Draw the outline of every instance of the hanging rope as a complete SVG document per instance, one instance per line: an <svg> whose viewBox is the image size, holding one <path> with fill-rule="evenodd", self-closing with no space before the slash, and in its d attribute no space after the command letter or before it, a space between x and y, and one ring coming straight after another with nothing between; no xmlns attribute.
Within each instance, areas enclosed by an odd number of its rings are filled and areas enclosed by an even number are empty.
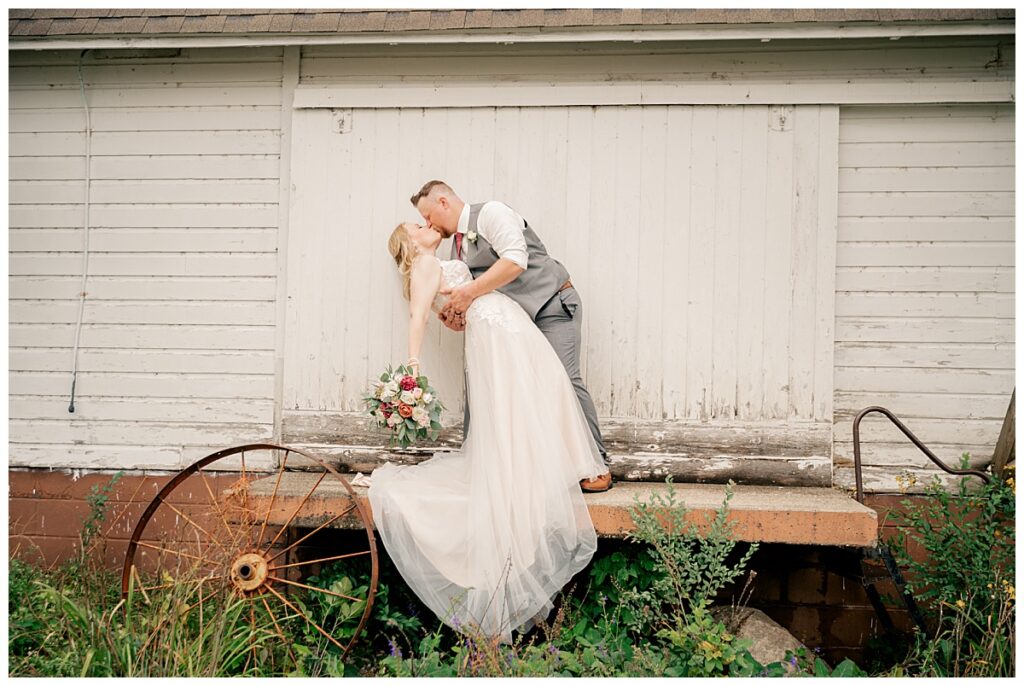
<svg viewBox="0 0 1024 686"><path fill-rule="evenodd" d="M91 123L90 114L86 98L84 77L82 71L82 64L86 49L79 54L78 65L78 74L80 85L80 92L86 120L85 135L86 140L85 173L84 226L84 236L82 274L79 309L74 341L71 391L70 396L69 413L75 413L74 402L78 368L78 355L84 312L88 271L90 224L91 161Z"/></svg>

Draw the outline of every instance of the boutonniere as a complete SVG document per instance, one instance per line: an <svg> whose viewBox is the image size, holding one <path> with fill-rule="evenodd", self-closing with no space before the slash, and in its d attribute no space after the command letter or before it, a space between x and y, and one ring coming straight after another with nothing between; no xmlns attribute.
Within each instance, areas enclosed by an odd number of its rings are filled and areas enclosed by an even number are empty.
<svg viewBox="0 0 1024 686"><path fill-rule="evenodd" d="M477 239L478 235L475 231L471 231L466 234L466 239L472 243L475 243Z"/></svg>

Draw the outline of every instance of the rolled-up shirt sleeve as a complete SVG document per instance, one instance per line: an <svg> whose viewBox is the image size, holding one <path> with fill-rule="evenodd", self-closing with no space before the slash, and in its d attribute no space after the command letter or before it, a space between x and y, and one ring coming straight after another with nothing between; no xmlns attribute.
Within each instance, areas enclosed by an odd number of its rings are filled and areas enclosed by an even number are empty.
<svg viewBox="0 0 1024 686"><path fill-rule="evenodd" d="M515 263L524 270L527 268L528 260L527 246L524 234L525 222L521 216L505 204L497 201L489 201L481 209L477 224L478 231L483 238L488 241L499 256Z"/></svg>

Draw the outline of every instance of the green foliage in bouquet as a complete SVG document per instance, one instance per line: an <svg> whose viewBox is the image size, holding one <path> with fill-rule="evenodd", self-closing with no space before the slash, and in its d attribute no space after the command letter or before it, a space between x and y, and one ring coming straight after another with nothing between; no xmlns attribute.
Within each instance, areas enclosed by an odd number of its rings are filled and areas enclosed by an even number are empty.
<svg viewBox="0 0 1024 686"><path fill-rule="evenodd" d="M394 369L389 365L384 373L373 383L369 392L363 398L367 411L380 427L386 428L391 432L390 444L403 448L419 441L436 439L442 428L440 421L442 412L446 409L431 386L426 376L414 376L413 369L404 365Z"/></svg>

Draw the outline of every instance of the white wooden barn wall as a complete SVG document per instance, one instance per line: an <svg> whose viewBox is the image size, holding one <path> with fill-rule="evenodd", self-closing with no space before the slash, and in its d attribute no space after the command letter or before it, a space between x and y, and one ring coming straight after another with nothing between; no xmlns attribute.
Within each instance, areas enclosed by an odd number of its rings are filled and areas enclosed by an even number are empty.
<svg viewBox="0 0 1024 686"><path fill-rule="evenodd" d="M956 466L962 453L969 452L975 465L989 463L1014 385L1014 117L1013 105L844 108L840 115L839 182L839 241L837 250L835 473L836 484L853 485L852 419L861 408L878 403L894 411L939 457ZM884 418L866 418L861 427L866 487L870 490L898 490L897 477L917 491L936 473L929 461Z"/></svg>
<svg viewBox="0 0 1024 686"><path fill-rule="evenodd" d="M83 70L93 129L90 258L74 415L68 412L74 338L82 269L85 169L84 119L74 52L12 53L10 67L10 184L9 229L10 341L10 465L134 468L179 467L219 447L272 437L274 413L275 294L281 112L281 49L185 51L180 56L119 58L87 53Z"/></svg>

